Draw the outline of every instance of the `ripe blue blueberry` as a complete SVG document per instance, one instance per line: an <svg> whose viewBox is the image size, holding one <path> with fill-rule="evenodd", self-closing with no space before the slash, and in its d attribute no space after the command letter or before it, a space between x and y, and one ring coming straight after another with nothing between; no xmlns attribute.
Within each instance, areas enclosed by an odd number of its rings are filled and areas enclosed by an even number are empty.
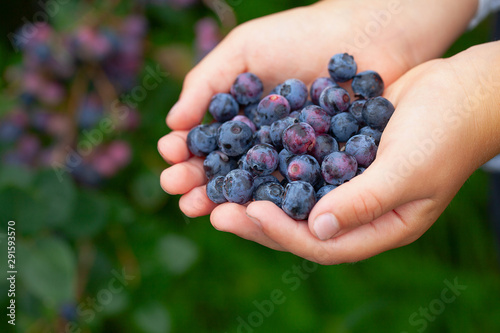
<svg viewBox="0 0 500 333"><path fill-rule="evenodd" d="M280 183L278 179L275 176L271 175L268 175L264 176L259 176L254 178L254 189L257 189L260 185L271 182L272 183Z"/></svg>
<svg viewBox="0 0 500 333"><path fill-rule="evenodd" d="M213 125L198 125L189 131L186 142L190 152L197 156L202 157L206 156L213 151L217 149L217 127Z"/></svg>
<svg viewBox="0 0 500 333"><path fill-rule="evenodd" d="M236 169L231 171L225 176L223 184L223 194L227 201L240 204L244 204L251 200L254 188L253 177L251 173L247 171L239 169Z"/></svg>
<svg viewBox="0 0 500 333"><path fill-rule="evenodd" d="M270 134L271 127L267 125L263 125L254 135L254 144L264 143L273 145Z"/></svg>
<svg viewBox="0 0 500 333"><path fill-rule="evenodd" d="M306 102L308 97L308 93L306 85L301 81L297 79L289 79L284 82L281 87L279 94L285 97L288 101L290 105L292 111L295 110L301 109Z"/></svg>
<svg viewBox="0 0 500 333"><path fill-rule="evenodd" d="M223 176L217 176L209 180L206 187L206 193L209 199L213 202L217 204L221 204L227 201L223 194L223 186L225 177Z"/></svg>
<svg viewBox="0 0 500 333"><path fill-rule="evenodd" d="M285 190L281 184L273 182L268 182L263 184L262 184L254 190L253 196L255 201L270 201L277 205L277 206L281 208L284 194Z"/></svg>
<svg viewBox="0 0 500 333"><path fill-rule="evenodd" d="M354 78L351 85L355 96L366 99L381 96L384 90L384 83L382 79L378 73L374 71L369 70L357 74Z"/></svg>
<svg viewBox="0 0 500 333"><path fill-rule="evenodd" d="M231 119L237 115L239 110L239 106L233 96L227 93L218 93L212 97L208 110L213 117L217 122L223 122L227 121Z"/></svg>
<svg viewBox="0 0 500 333"><path fill-rule="evenodd" d="M316 141L310 153L317 161L321 164L324 158L328 155L333 152L339 151L339 146L337 141L331 136L327 134L321 134L316 136Z"/></svg>
<svg viewBox="0 0 500 333"><path fill-rule="evenodd" d="M327 112L320 107L315 105L304 107L300 113L299 117L299 121L307 123L312 126L317 134L326 133L330 130L331 115L330 117Z"/></svg>
<svg viewBox="0 0 500 333"><path fill-rule="evenodd" d="M359 167L368 167L372 163L376 156L377 150L377 146L373 138L365 135L355 135L347 141L345 148L345 152L355 157Z"/></svg>
<svg viewBox="0 0 500 333"><path fill-rule="evenodd" d="M334 55L330 60L328 66L328 70L330 75L335 82L345 82L351 80L355 76L357 69L357 65L352 56L346 53L340 53Z"/></svg>
<svg viewBox="0 0 500 333"><path fill-rule="evenodd" d="M289 159L288 163L287 172L287 177L289 181L304 181L314 186L318 184L322 181L321 176L321 171L320 166L316 159L309 155L298 155Z"/></svg>
<svg viewBox="0 0 500 333"><path fill-rule="evenodd" d="M309 214L316 203L316 195L313 186L306 182L300 181L293 181L286 185L282 204L282 208L284 212L292 218L298 220L305 220L308 218Z"/></svg>
<svg viewBox="0 0 500 333"><path fill-rule="evenodd" d="M254 123L247 117L243 115L236 115L235 117L230 120L235 121L240 121L246 124L251 128L253 133L254 133L258 130L257 129Z"/></svg>
<svg viewBox="0 0 500 333"><path fill-rule="evenodd" d="M350 98L349 94L345 89L338 87L327 87L321 94L319 98L319 104L328 114L332 116L337 114L341 112L347 111L350 105Z"/></svg>
<svg viewBox="0 0 500 333"><path fill-rule="evenodd" d="M283 133L283 145L286 149L292 153L300 155L301 154L305 154L312 150L315 143L315 138L316 138L314 130L309 124L301 122L292 125L285 129Z"/></svg>
<svg viewBox="0 0 500 333"><path fill-rule="evenodd" d="M338 187L334 185L326 185L322 187L316 192L316 196L317 200L318 201L327 194L334 189Z"/></svg>
<svg viewBox="0 0 500 333"><path fill-rule="evenodd" d="M213 151L206 157L203 163L203 167L206 175L208 179L209 179L215 176L224 176L232 170L237 168L237 161L229 157L225 154L219 151Z"/></svg>
<svg viewBox="0 0 500 333"><path fill-rule="evenodd" d="M337 140L339 142L345 142L352 136L356 134L359 129L358 123L352 114L348 112L343 112L332 117L331 124L330 128L333 135Z"/></svg>
<svg viewBox="0 0 500 333"><path fill-rule="evenodd" d="M393 104L388 100L383 97L376 97L368 100L365 104L362 112L363 118L366 124L371 127L378 130L383 131L395 110Z"/></svg>
<svg viewBox="0 0 500 333"><path fill-rule="evenodd" d="M290 112L290 106L288 100L284 97L280 95L272 94L274 95L269 95L263 98L258 105L256 116L254 119L258 126L270 125L277 120L284 118L288 116Z"/></svg>
<svg viewBox="0 0 500 333"><path fill-rule="evenodd" d="M340 185L346 181L350 180L356 175L357 167L358 167L356 159L351 155L344 152L333 152L325 157L323 161L321 166L323 178L328 184L335 185Z"/></svg>
<svg viewBox="0 0 500 333"><path fill-rule="evenodd" d="M257 144L250 149L246 154L246 163L251 171L253 175L260 176L269 175L277 169L279 161L278 153L273 146L266 144Z"/></svg>
<svg viewBox="0 0 500 333"><path fill-rule="evenodd" d="M366 127L361 128L359 132L359 134L367 135L368 136L372 137L377 145L380 143L381 135L382 137L382 132L378 130L372 128L368 126L364 126Z"/></svg>
<svg viewBox="0 0 500 333"><path fill-rule="evenodd" d="M310 88L310 95L312 103L316 105L319 105L319 98L322 92L328 87L338 87L337 83L330 78L326 77L320 77L315 80L312 84Z"/></svg>
<svg viewBox="0 0 500 333"><path fill-rule="evenodd" d="M276 121L271 125L270 134L271 139L274 146L279 150L283 148L283 134L285 130L286 129L290 126L299 122L295 119L290 117L286 117L286 118Z"/></svg>
<svg viewBox="0 0 500 333"><path fill-rule="evenodd" d="M293 154L286 149L282 149L278 155L279 157L279 164L278 169L280 173L283 177L287 178L287 174L288 162L293 156L297 155Z"/></svg>
<svg viewBox="0 0 500 333"><path fill-rule="evenodd" d="M349 108L349 111L354 117L357 121L360 126L363 126L364 122L362 115L362 111L363 107L366 102L366 100L357 100L353 102L352 103Z"/></svg>
<svg viewBox="0 0 500 333"><path fill-rule="evenodd" d="M250 127L244 123L239 121L228 121L221 125L218 131L218 145L220 150L224 153L229 156L238 156L244 154L251 146L253 142L253 133Z"/></svg>
<svg viewBox="0 0 500 333"><path fill-rule="evenodd" d="M258 102L262 95L263 91L263 84L261 80L254 74L247 72L239 75L234 82L230 90L231 94L240 105L247 105Z"/></svg>

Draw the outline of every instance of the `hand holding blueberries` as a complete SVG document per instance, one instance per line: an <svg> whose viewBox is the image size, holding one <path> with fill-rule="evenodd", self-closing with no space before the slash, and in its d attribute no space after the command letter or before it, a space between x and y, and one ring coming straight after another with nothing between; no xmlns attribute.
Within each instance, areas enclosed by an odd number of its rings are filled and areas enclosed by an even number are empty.
<svg viewBox="0 0 500 333"><path fill-rule="evenodd" d="M404 11L364 49L352 51L353 59L339 45L350 45L349 28L362 27L370 12L387 7L387 1L324 1L310 6L277 14L247 23L236 29L186 77L180 100L168 115L167 122L174 131L159 141L160 154L172 165L162 175L162 187L171 194L182 194L180 208L189 217L211 214L211 223L219 230L225 230L277 250L288 251L323 265L357 261L414 241L426 231L441 213L473 170L500 151L500 116L496 110L500 101L494 92L498 89L500 43L491 43L470 49L448 60L435 60L417 65L442 53L447 46L465 28L473 13L467 14L474 4L462 4L452 9L457 13L453 21L445 19L405 29L405 37L396 38L394 30L402 29L415 11ZM441 24L450 27L452 34L439 33L426 45L420 35ZM207 109L222 124L198 125ZM423 6L447 6L452 2L406 4L422 11ZM480 103L472 103L470 97L482 86ZM246 116L231 121L241 108ZM486 81L492 86L497 82L496 90L484 87ZM285 176L283 183L269 173ZM433 13L428 20L439 18L439 13ZM378 97L386 85L384 97ZM312 102L305 101L309 92ZM276 94L267 95L273 87Z"/></svg>

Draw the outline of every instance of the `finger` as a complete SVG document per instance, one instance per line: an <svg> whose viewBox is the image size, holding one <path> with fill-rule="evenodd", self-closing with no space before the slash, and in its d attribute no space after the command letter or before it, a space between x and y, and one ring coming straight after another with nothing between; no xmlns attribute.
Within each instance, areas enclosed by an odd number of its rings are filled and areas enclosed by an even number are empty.
<svg viewBox="0 0 500 333"><path fill-rule="evenodd" d="M391 211L371 222L348 232L338 237L324 241L319 240L310 232L306 221L296 221L290 218L283 212L279 210L272 210L270 206L253 203L247 207L247 213L259 222L262 230L269 238L296 255L324 265L328 265L360 261L378 254L387 250L408 244L420 237L432 224L433 219L437 218L433 209L433 202L429 199L410 203L403 206L396 211ZM421 218L410 221L410 217L418 216Z"/></svg>
<svg viewBox="0 0 500 333"><path fill-rule="evenodd" d="M244 206L232 203L226 203L216 207L212 212L210 219L213 226L218 230L232 233L242 238L253 241L275 250L286 251L283 247L278 244L265 235L262 231L246 214L246 207Z"/></svg>
<svg viewBox="0 0 500 333"><path fill-rule="evenodd" d="M206 185L202 186L196 187L182 196L179 201L179 206L182 212L187 216L192 218L196 217L203 216L210 214L217 205L208 198L206 194Z"/></svg>
<svg viewBox="0 0 500 333"><path fill-rule="evenodd" d="M240 53L239 40L230 34L210 53L195 67L187 74L184 82L182 91L178 101L170 111L167 116L167 125L174 130L187 130L200 123L208 107L211 97L215 94L221 92L228 92L237 75L245 71L244 58Z"/></svg>
<svg viewBox="0 0 500 333"><path fill-rule="evenodd" d="M186 142L188 131L174 131L161 138L158 142L158 150L160 154L167 163L172 164L176 164L187 160L191 155L187 146Z"/></svg>
<svg viewBox="0 0 500 333"><path fill-rule="evenodd" d="M188 192L194 188L202 185L206 183L206 176L203 167L203 159L196 157L194 157L184 162L176 164L164 170L161 175L160 180L161 185L165 192L172 194L183 194Z"/></svg>

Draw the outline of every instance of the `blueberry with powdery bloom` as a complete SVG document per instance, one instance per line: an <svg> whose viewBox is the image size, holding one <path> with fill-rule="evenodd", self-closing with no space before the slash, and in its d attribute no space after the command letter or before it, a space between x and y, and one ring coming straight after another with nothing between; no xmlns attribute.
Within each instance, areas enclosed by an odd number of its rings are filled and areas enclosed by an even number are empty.
<svg viewBox="0 0 500 333"><path fill-rule="evenodd" d="M281 87L279 94L285 97L288 101L290 105L292 111L297 110L303 107L306 102L308 97L308 93L306 85L301 81L297 79L289 79L284 82Z"/></svg>
<svg viewBox="0 0 500 333"><path fill-rule="evenodd" d="M301 122L290 126L283 132L283 146L290 152L298 155L305 154L312 150L315 143L316 136L313 128L309 124Z"/></svg>
<svg viewBox="0 0 500 333"><path fill-rule="evenodd" d="M393 104L388 100L383 97L376 97L367 101L364 106L362 112L363 118L367 125L375 129L382 131L384 130L388 122L395 110Z"/></svg>
<svg viewBox="0 0 500 333"><path fill-rule="evenodd" d="M363 174L366 169L365 167L358 167L356 174L356 176Z"/></svg>
<svg viewBox="0 0 500 333"><path fill-rule="evenodd" d="M246 117L251 120L255 125L255 119L257 115L257 111L258 105L260 103L254 103L248 105L243 108L243 112Z"/></svg>
<svg viewBox="0 0 500 333"><path fill-rule="evenodd" d="M311 100L315 105L319 105L319 98L322 92L328 87L338 87L338 84L330 78L326 77L320 77L315 80L312 84L310 88L310 94Z"/></svg>
<svg viewBox="0 0 500 333"><path fill-rule="evenodd" d="M248 117L242 115L238 115L231 119L233 121L240 121L246 124L251 128L253 133L254 133L258 130L257 129L255 125Z"/></svg>
<svg viewBox="0 0 500 333"><path fill-rule="evenodd" d="M344 152L335 152L326 156L322 163L321 167L322 173L324 179L328 184L335 185L340 185L346 181L350 180L356 175L357 167L358 167L356 159L351 155Z"/></svg>
<svg viewBox="0 0 500 333"><path fill-rule="evenodd" d="M337 141L331 136L327 134L316 135L316 141L310 153L317 161L321 164L324 158L331 153L339 151L339 146Z"/></svg>
<svg viewBox="0 0 500 333"><path fill-rule="evenodd" d="M335 82L345 82L351 80L355 76L357 69L357 65L352 56L346 53L340 53L334 55L330 60L328 66L328 70L330 75Z"/></svg>
<svg viewBox="0 0 500 333"><path fill-rule="evenodd" d="M246 161L246 153L239 158L239 159L237 163L239 169L245 170L246 171L251 172L250 168Z"/></svg>
<svg viewBox="0 0 500 333"><path fill-rule="evenodd" d="M227 200L223 194L223 186L225 177L223 176L217 176L209 180L206 187L206 193L209 199L213 202L217 204L221 204L228 201Z"/></svg>
<svg viewBox="0 0 500 333"><path fill-rule="evenodd" d="M275 176L271 175L268 175L264 176L259 176L254 178L254 189L257 189L260 185L271 182L272 183L280 183L278 179Z"/></svg>
<svg viewBox="0 0 500 333"><path fill-rule="evenodd" d="M319 100L319 104L329 115L333 116L341 112L348 110L350 103L350 98L349 94L345 89L338 87L327 87L321 94Z"/></svg>
<svg viewBox="0 0 500 333"><path fill-rule="evenodd" d="M352 103L349 108L349 111L354 117L357 121L360 126L362 126L364 125L364 121L362 115L362 111L363 107L366 102L366 100L357 100L353 102Z"/></svg>
<svg viewBox="0 0 500 333"><path fill-rule="evenodd" d="M278 169L280 173L283 177L287 178L287 173L288 163L291 158L297 155L293 154L286 149L282 149L278 155L279 157L279 164Z"/></svg>
<svg viewBox="0 0 500 333"><path fill-rule="evenodd" d="M230 90L231 94L240 105L247 105L258 102L260 99L264 90L262 81L254 74L247 72L241 74L237 77Z"/></svg>
<svg viewBox="0 0 500 333"><path fill-rule="evenodd" d="M368 126L364 126L366 127L361 128L359 132L359 134L367 135L368 136L374 139L374 140L377 145L380 143L381 135L382 137L382 132L378 130L372 128Z"/></svg>
<svg viewBox="0 0 500 333"><path fill-rule="evenodd" d="M322 187L316 192L316 196L317 200L318 201L334 189L338 187L334 185L326 185Z"/></svg>
<svg viewBox="0 0 500 333"><path fill-rule="evenodd" d="M272 182L267 183L263 184L258 187L254 190L253 196L255 201L270 201L277 205L277 206L281 208L282 203L285 190L281 184Z"/></svg>
<svg viewBox="0 0 500 333"><path fill-rule="evenodd" d="M211 101L208 108L209 112L217 122L223 122L227 121L231 119L237 115L239 110L239 106L235 99L234 99L232 95L225 93L218 93L212 97Z"/></svg>
<svg viewBox="0 0 500 333"><path fill-rule="evenodd" d="M359 129L358 123L352 114L348 113L349 112L345 112L336 115L332 117L331 122L331 132L336 139L340 142L346 142L351 137L356 134Z"/></svg>
<svg viewBox="0 0 500 333"><path fill-rule="evenodd" d="M320 107L315 105L311 105L313 106L308 106L302 109L299 116L299 121L307 123L312 126L317 134L326 133L330 130L331 115L330 117L327 112Z"/></svg>
<svg viewBox="0 0 500 333"><path fill-rule="evenodd" d="M202 157L206 156L213 151L217 149L217 129L215 126L207 125L199 125L190 130L188 134L186 142L190 152L197 156Z"/></svg>
<svg viewBox="0 0 500 333"><path fill-rule="evenodd" d="M276 85L270 93L271 94L278 94L279 96L281 88L283 84L281 83L277 85Z"/></svg>
<svg viewBox="0 0 500 333"><path fill-rule="evenodd" d="M269 125L278 120L287 117L290 113L290 105L286 98L282 96L273 94L265 97L260 101L258 106L256 116L254 120L258 126Z"/></svg>
<svg viewBox="0 0 500 333"><path fill-rule="evenodd" d="M287 184L285 189L285 193L283 198L282 207L283 210L287 215L296 220L306 220L309 214L316 203L316 197L315 192L313 186L306 182L300 181L295 181Z"/></svg>
<svg viewBox="0 0 500 333"><path fill-rule="evenodd" d="M365 135L355 135L347 141L345 148L345 152L355 157L359 166L364 167L368 167L374 160L376 156L377 150L377 146L373 138Z"/></svg>
<svg viewBox="0 0 500 333"><path fill-rule="evenodd" d="M289 116L291 118L298 119L300 115L300 112L296 110L296 111L291 112Z"/></svg>
<svg viewBox="0 0 500 333"><path fill-rule="evenodd" d="M220 151L213 151L207 156L203 162L203 167L206 175L208 179L210 179L215 176L224 176L232 170L238 168L237 161L229 157L225 154Z"/></svg>
<svg viewBox="0 0 500 333"><path fill-rule="evenodd" d="M223 186L223 194L227 201L234 203L240 204L244 204L251 200L254 188L253 177L251 173L247 171L239 169L235 169L228 173L224 179Z"/></svg>
<svg viewBox="0 0 500 333"><path fill-rule="evenodd" d="M273 145L273 142L270 135L271 127L267 125L263 125L254 135L254 144L260 144L260 143Z"/></svg>
<svg viewBox="0 0 500 333"><path fill-rule="evenodd" d="M279 150L283 148L283 134L286 129L290 126L299 122L298 120L290 117L286 117L288 118L281 119L273 123L271 126L270 136L272 141L273 145Z"/></svg>
<svg viewBox="0 0 500 333"><path fill-rule="evenodd" d="M277 169L279 161L278 153L273 146L266 144L257 144L250 149L246 154L246 162L251 171L253 175L260 176L269 175Z"/></svg>
<svg viewBox="0 0 500 333"><path fill-rule="evenodd" d="M322 181L321 176L321 171L320 166L316 159L309 155L298 155L291 158L288 162L287 173L287 177L289 181L304 181L314 186Z"/></svg>
<svg viewBox="0 0 500 333"><path fill-rule="evenodd" d="M218 134L218 144L220 151L221 151L229 156L238 156L244 154L251 146L253 142L253 133L250 127L244 123L239 121L229 121L224 123L219 127Z"/></svg>
<svg viewBox="0 0 500 333"><path fill-rule="evenodd" d="M354 78L351 85L355 96L366 99L377 97L382 95L384 90L384 83L382 79L378 73L374 71L365 71L357 74Z"/></svg>

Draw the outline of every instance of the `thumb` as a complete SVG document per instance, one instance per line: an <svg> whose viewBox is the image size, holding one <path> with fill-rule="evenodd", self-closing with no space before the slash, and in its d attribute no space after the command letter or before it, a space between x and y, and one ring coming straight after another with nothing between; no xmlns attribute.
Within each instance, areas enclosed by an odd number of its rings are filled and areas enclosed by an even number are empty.
<svg viewBox="0 0 500 333"><path fill-rule="evenodd" d="M166 121L168 126L174 130L188 130L200 123L208 107L211 97L215 94L221 92L228 92L237 75L245 71L244 57L241 56L240 51L242 48L235 44L239 43L237 38L232 37L231 32L223 41L186 75L183 85L182 91L178 101L168 113Z"/></svg>
<svg viewBox="0 0 500 333"><path fill-rule="evenodd" d="M309 217L309 228L313 235L322 240L326 240L360 226L369 223L384 214L405 203L419 198L418 188L409 182L409 177L404 178L399 175L393 163L384 163L384 161L392 161L388 155L385 159L379 158L362 174L343 184L327 194L314 207Z"/></svg>

